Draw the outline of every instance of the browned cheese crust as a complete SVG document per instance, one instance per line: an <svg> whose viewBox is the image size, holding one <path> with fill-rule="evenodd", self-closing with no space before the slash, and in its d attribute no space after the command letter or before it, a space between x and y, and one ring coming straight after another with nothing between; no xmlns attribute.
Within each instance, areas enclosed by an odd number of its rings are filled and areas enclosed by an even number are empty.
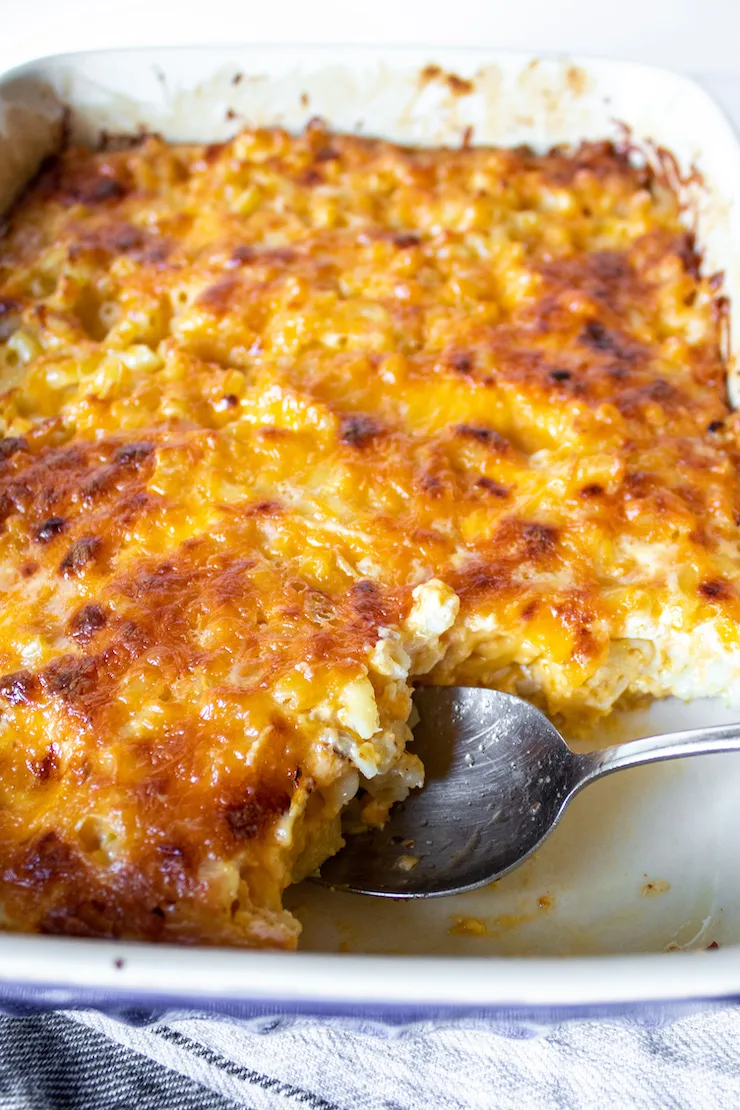
<svg viewBox="0 0 740 1110"><path fill-rule="evenodd" d="M402 634L412 676L433 667L430 681L479 681L526 693L565 718L605 712L624 694L722 692L696 657L686 670L671 644L718 644L738 668L738 423L726 404L718 280L704 275L671 191L607 142L537 156L525 149L423 150L333 134L314 124L299 138L278 130L245 131L224 145L171 147L153 137L126 151L66 150L16 206L0 249L0 726L0 910L8 928L230 944L294 944L297 927L279 903L284 885L337 847L336 815L374 759L383 774L402 756L408 695L402 655L398 673L370 662L379 640ZM435 656L435 628L409 629L416 587L438 578L460 596L460 615ZM381 718L369 740L346 688L366 694L369 681ZM381 755L378 727L397 736L398 752Z"/></svg>

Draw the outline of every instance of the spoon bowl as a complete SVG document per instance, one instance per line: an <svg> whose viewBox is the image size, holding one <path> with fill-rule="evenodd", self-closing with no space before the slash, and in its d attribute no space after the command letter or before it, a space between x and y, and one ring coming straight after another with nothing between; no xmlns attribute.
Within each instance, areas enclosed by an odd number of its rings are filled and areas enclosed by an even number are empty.
<svg viewBox="0 0 740 1110"><path fill-rule="evenodd" d="M653 737L585 754L574 752L546 716L523 699L494 690L460 687L420 687L413 697L419 719L414 731L414 750L425 764L426 784L392 809L385 826L346 837L346 846L322 865L317 881L334 888L392 898L430 897L464 892L493 882L523 863L551 833L574 795L587 784L608 773L634 765L684 756L740 749L740 723Z"/></svg>

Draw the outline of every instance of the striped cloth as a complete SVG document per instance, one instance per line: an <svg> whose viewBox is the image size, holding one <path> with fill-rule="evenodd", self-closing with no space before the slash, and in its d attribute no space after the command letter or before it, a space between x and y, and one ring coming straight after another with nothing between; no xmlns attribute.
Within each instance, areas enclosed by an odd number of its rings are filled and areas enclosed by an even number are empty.
<svg viewBox="0 0 740 1110"><path fill-rule="evenodd" d="M0 1108L6 1110L218 1110L241 1107L259 1110L518 1110L600 1108L698 1110L740 1106L740 1008L703 1012L659 1028L628 1021L575 1021L541 1032L518 1025L504 1037L479 1026L429 1026L390 1035L337 1023L278 1018L263 1024L261 1034L231 1021L184 1014L145 1028L130 1027L94 1012L57 1012L46 1015L0 1019Z"/></svg>

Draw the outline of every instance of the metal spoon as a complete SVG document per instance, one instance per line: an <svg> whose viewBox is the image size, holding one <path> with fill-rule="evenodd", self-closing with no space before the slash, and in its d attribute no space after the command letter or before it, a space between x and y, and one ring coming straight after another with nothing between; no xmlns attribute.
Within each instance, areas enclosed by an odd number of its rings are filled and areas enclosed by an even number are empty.
<svg viewBox="0 0 740 1110"><path fill-rule="evenodd" d="M414 731L414 747L426 768L426 785L393 809L384 828L346 837L346 847L322 866L318 880L326 885L359 893L399 898L421 897L460 893L490 883L522 864L548 837L577 791L602 776L627 767L687 756L740 750L740 722L642 739L586 754L573 753L551 722L533 706L512 695L486 689L455 687L420 687L413 697L420 719Z"/></svg>

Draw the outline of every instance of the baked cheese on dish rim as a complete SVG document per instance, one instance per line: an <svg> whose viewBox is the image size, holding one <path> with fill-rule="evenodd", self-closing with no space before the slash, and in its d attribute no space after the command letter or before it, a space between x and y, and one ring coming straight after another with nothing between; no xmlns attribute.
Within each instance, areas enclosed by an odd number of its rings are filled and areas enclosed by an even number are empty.
<svg viewBox="0 0 740 1110"><path fill-rule="evenodd" d="M67 149L44 170L9 215L0 250L0 922L6 929L194 943L294 947L300 925L281 905L282 892L341 847L341 813L357 794L364 821L381 824L390 806L424 781L408 728L413 682L483 684L520 693L574 730L631 698L732 696L740 677L738 420L728 409L721 336L726 307L717 276L703 274L673 191L609 142L537 155L526 149L420 149L335 134L315 122L298 138L278 129L247 130L220 146L169 146L154 136L117 150Z"/></svg>

